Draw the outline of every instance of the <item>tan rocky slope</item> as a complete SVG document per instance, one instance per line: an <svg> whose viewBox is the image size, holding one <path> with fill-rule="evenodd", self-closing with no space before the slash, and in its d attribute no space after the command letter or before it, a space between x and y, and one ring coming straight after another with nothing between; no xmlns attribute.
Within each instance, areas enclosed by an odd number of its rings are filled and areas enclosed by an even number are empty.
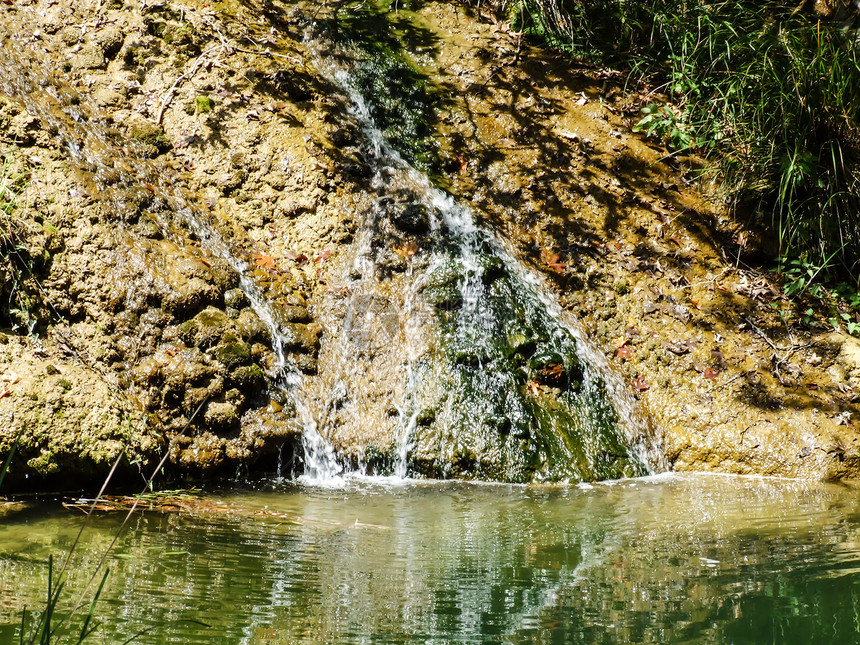
<svg viewBox="0 0 860 645"><path fill-rule="evenodd" d="M173 470L193 474L235 473L237 468L272 470L277 459L297 452L302 423L289 400L268 398L264 376L276 360L269 331L239 287L240 276L181 215L189 210L249 267L247 275L281 314L290 333L287 354L306 376L309 391L325 387L334 353L330 345L347 284L341 280L361 215L370 207L364 168L345 98L316 70L313 52L301 40L308 9L278 2L86 2L23 0L0 5L0 144L22 179L16 209L2 232L17 250L4 261L3 301L11 302L0 347L0 455L22 433L18 486L28 472L49 483L101 477L118 453L126 453L126 473L134 473L169 448ZM856 388L860 387L860 349L854 339L826 329L787 325L775 312L779 290L754 264L756 236L702 197L706 187L690 185L696 160L666 158L660 146L629 130L643 96L622 92L612 72L572 68L569 62L532 49L502 23L455 3L415 2L388 17L392 29L410 43L412 60L440 99L429 123L447 188L552 284L561 305L576 314L650 413L674 469L823 478L856 476L860 458L856 424ZM385 413L394 394L379 380L371 407ZM404 255L391 248L393 271Z"/></svg>

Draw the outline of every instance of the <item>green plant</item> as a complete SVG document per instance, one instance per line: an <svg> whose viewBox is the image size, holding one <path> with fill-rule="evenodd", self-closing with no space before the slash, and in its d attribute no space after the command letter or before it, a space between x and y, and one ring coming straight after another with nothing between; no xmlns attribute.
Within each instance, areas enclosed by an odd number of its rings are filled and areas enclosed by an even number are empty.
<svg viewBox="0 0 860 645"><path fill-rule="evenodd" d="M684 120L682 115L678 115L671 107L666 105L660 106L655 103L651 103L640 110L644 116L635 124L633 131L645 131L647 136L655 135L662 140L666 141L672 147L676 149L686 149L691 147L693 142L689 126Z"/></svg>
<svg viewBox="0 0 860 645"><path fill-rule="evenodd" d="M3 158L3 162L0 168L0 274L4 279L0 289L0 320L7 319L14 330L26 330L26 334L32 334L38 319L34 314L35 301L32 295L24 287L24 281L32 275L36 259L32 256L26 244L27 223L15 214L18 196L28 180L25 174L13 172L13 154L8 152Z"/></svg>
<svg viewBox="0 0 860 645"><path fill-rule="evenodd" d="M689 0L681 3L667 0L513 0L505 4L517 28L576 57L626 70L630 83L646 82L650 87L667 92L663 103L654 101L645 108L637 129L663 137L676 151L694 149L708 156L718 171L732 206L748 205L778 238L780 255L824 268L797 288L808 290L811 284L860 278L860 45L857 9L844 8L828 20L781 0Z"/></svg>

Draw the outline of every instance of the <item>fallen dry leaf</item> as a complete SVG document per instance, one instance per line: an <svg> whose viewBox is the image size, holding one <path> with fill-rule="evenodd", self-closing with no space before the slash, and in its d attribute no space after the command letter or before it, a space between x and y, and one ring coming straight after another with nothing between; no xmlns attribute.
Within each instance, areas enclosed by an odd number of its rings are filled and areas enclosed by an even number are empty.
<svg viewBox="0 0 860 645"><path fill-rule="evenodd" d="M543 390L545 388L539 383L535 380L529 380L527 383L527 393L531 396L538 397Z"/></svg>
<svg viewBox="0 0 860 645"><path fill-rule="evenodd" d="M710 380L715 380L719 376L720 372L714 369L710 368L706 368L703 372L704 378Z"/></svg>
<svg viewBox="0 0 860 645"><path fill-rule="evenodd" d="M645 380L644 376L640 376L635 379L631 379L631 385L635 391L643 391L648 390L650 386Z"/></svg>
<svg viewBox="0 0 860 645"><path fill-rule="evenodd" d="M633 347L627 345L617 347L616 352L616 356L627 360L631 359L633 354Z"/></svg>
<svg viewBox="0 0 860 645"><path fill-rule="evenodd" d="M541 258L548 268L558 273L565 274L568 267L568 263L562 262L562 258L560 254L556 252L553 252L545 249L541 251Z"/></svg>
<svg viewBox="0 0 860 645"><path fill-rule="evenodd" d="M271 271L276 271L277 267L274 258L270 256L263 254L259 254L252 256L255 262L255 266Z"/></svg>
<svg viewBox="0 0 860 645"><path fill-rule="evenodd" d="M320 262L324 261L329 258L331 254L330 250L327 249L322 251L313 259L315 260L313 261Z"/></svg>
<svg viewBox="0 0 860 645"><path fill-rule="evenodd" d="M613 338L613 343L616 348L620 348L625 345L628 341L628 338L625 336L620 336L614 339Z"/></svg>
<svg viewBox="0 0 860 645"><path fill-rule="evenodd" d="M414 241L406 241L402 245L394 247L394 252L403 257L410 257L416 254L418 250L418 244Z"/></svg>

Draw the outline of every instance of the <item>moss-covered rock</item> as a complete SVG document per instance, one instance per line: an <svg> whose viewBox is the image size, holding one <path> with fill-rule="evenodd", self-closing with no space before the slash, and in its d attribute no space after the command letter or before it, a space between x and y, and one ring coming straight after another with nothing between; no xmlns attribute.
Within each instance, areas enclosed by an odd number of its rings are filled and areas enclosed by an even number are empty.
<svg viewBox="0 0 860 645"><path fill-rule="evenodd" d="M228 381L240 392L250 396L254 396L261 393L264 389L266 385L265 375L262 369L255 364L237 367L229 372L227 376Z"/></svg>
<svg viewBox="0 0 860 645"><path fill-rule="evenodd" d="M212 351L212 356L229 370L248 364L251 360L251 347L243 341L238 339L232 334L223 338L221 343L216 346Z"/></svg>
<svg viewBox="0 0 860 645"><path fill-rule="evenodd" d="M207 427L211 430L217 432L225 431L238 425L239 421L239 417L237 409L232 403L222 402L210 402L204 414L204 421Z"/></svg>

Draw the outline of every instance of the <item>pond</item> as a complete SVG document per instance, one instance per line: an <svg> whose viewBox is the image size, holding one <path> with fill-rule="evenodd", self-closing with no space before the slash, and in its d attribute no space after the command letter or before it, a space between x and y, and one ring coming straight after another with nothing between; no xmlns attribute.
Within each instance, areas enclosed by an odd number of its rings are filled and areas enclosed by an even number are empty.
<svg viewBox="0 0 860 645"><path fill-rule="evenodd" d="M860 514L856 491L844 486L783 480L675 474L587 485L546 487L393 480L350 480L336 489L281 483L255 489L200 494L187 511L136 513L108 557L109 577L95 611L102 624L91 642L119 643L141 632L138 643L542 643L855 642L860 626ZM36 505L6 518L0 526L0 642L16 642L23 607L40 607L46 590L48 555L61 562L84 521L81 513L50 505ZM88 519L70 571L68 601L79 591L122 523L123 513L101 513Z"/></svg>

